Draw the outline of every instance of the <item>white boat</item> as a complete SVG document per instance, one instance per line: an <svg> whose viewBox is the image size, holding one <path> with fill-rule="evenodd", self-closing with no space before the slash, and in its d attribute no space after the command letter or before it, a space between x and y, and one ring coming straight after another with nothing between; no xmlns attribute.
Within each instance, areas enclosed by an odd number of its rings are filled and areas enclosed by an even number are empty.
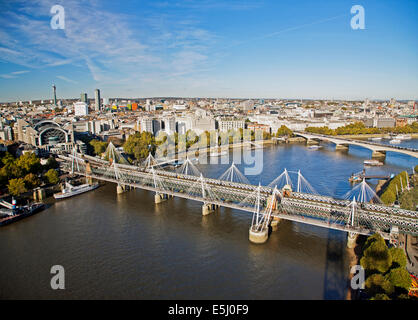
<svg viewBox="0 0 418 320"><path fill-rule="evenodd" d="M393 139L388 142L391 144L397 144L401 143L401 140L399 139Z"/></svg>
<svg viewBox="0 0 418 320"><path fill-rule="evenodd" d="M377 160L364 160L364 165L373 166L379 166L383 165L383 163Z"/></svg>
<svg viewBox="0 0 418 320"><path fill-rule="evenodd" d="M54 196L55 199L59 199L71 197L80 194L93 190L99 187L98 183L90 185L91 184L85 184L77 186L73 186L70 184L66 182L65 184L65 188L63 189L61 193L55 193Z"/></svg>
<svg viewBox="0 0 418 320"><path fill-rule="evenodd" d="M314 146L310 146L307 148L313 150L317 150L321 148L322 148L322 146L312 145Z"/></svg>
<svg viewBox="0 0 418 320"><path fill-rule="evenodd" d="M223 152L214 152L210 153L210 157L214 157L223 156L229 154L225 151L221 151Z"/></svg>
<svg viewBox="0 0 418 320"><path fill-rule="evenodd" d="M369 138L370 141L380 141L383 139L380 137L376 137L372 138Z"/></svg>
<svg viewBox="0 0 418 320"><path fill-rule="evenodd" d="M402 140L408 140L412 139L411 135L407 134L405 135L398 135L394 137L395 139Z"/></svg>

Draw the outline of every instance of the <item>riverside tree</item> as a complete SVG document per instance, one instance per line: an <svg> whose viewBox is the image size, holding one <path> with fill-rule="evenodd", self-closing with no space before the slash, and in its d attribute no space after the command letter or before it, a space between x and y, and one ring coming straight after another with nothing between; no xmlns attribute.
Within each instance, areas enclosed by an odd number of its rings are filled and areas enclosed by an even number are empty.
<svg viewBox="0 0 418 320"><path fill-rule="evenodd" d="M33 153L26 153L18 158L17 159L9 153L7 151L0 161L1 170L0 168L0 187L6 187L11 179L16 179L23 178L29 174L37 175L41 174L44 169L40 163L40 159ZM33 178L34 177L30 176L27 178L34 182Z"/></svg>
<svg viewBox="0 0 418 320"><path fill-rule="evenodd" d="M378 294L384 294L388 296L390 296L394 291L394 287L392 283L381 274L377 273L375 273L367 278L365 284L366 289L368 293L372 296L376 296Z"/></svg>
<svg viewBox="0 0 418 320"><path fill-rule="evenodd" d="M36 175L32 173L28 173L24 178L24 182L27 189L32 189L37 187L40 185L40 181Z"/></svg>
<svg viewBox="0 0 418 320"><path fill-rule="evenodd" d="M418 133L418 122L415 122L410 125L402 126L404 127L386 128L366 128L363 122L357 122L335 129L331 129L325 126L323 127L308 127L304 130L307 132L320 134L331 135L340 135L363 134L373 134L396 133L400 133L404 134L413 133Z"/></svg>
<svg viewBox="0 0 418 320"><path fill-rule="evenodd" d="M27 192L27 190L25 186L25 182L23 178L19 178L15 179L12 179L9 181L8 188L10 194L14 196L18 196L22 194L23 193Z"/></svg>
<svg viewBox="0 0 418 320"><path fill-rule="evenodd" d="M101 141L99 140L94 139L89 142L89 144L93 147L94 151L95 156L96 155L100 155L104 152L105 152L108 145L108 142Z"/></svg>
<svg viewBox="0 0 418 320"><path fill-rule="evenodd" d="M405 268L407 263L407 259L403 249L393 247L389 249L389 252L392 258L392 268L399 268L397 267Z"/></svg>
<svg viewBox="0 0 418 320"><path fill-rule="evenodd" d="M154 153L156 148L155 139L150 132L144 132L140 133L138 132L133 135L130 135L125 143L124 142L123 148L126 154L133 156L136 160L140 160L144 159L148 156L150 152Z"/></svg>
<svg viewBox="0 0 418 320"><path fill-rule="evenodd" d="M379 235L381 234L376 233L367 239L363 249L363 256L360 261L361 266L365 269L366 273L370 274L377 273L385 273L391 267L392 263L392 258L390 254L387 246L384 239Z"/></svg>
<svg viewBox="0 0 418 320"><path fill-rule="evenodd" d="M411 278L408 272L405 268L399 267L397 268L391 269L389 273L386 275L386 279L391 282L397 291L398 295L408 293L411 285Z"/></svg>
<svg viewBox="0 0 418 320"><path fill-rule="evenodd" d="M395 299L403 299L408 298L408 292L411 285L411 279L409 273L406 269L406 256L403 250L399 248L388 248L384 240L380 234L376 233L368 238L365 243L363 249L363 255L360 261L361 266L365 269L367 279L365 283L366 291L374 300L383 300L388 298Z"/></svg>
<svg viewBox="0 0 418 320"><path fill-rule="evenodd" d="M45 177L46 177L48 182L52 184L56 184L60 181L58 173L55 169L50 169L46 172Z"/></svg>
<svg viewBox="0 0 418 320"><path fill-rule="evenodd" d="M277 130L276 135L278 137L289 136L290 138L293 134L293 131L286 126L284 125L283 125Z"/></svg>

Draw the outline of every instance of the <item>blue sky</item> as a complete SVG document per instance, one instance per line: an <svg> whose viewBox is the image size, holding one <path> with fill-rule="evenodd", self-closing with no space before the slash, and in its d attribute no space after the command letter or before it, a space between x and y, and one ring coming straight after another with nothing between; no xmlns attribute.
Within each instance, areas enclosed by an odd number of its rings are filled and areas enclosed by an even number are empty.
<svg viewBox="0 0 418 320"><path fill-rule="evenodd" d="M82 91L93 97L95 88L100 88L103 97L149 97L156 96L290 98L357 99L418 99L418 0L337 1L285 0L200 0L106 1L94 0L88 1L56 0L8 1L0 0L0 101L11 101L50 98L52 84L56 84L59 98L79 97ZM65 30L52 30L50 9L57 3L65 8ZM351 30L351 6L361 4L365 10L365 30Z"/></svg>

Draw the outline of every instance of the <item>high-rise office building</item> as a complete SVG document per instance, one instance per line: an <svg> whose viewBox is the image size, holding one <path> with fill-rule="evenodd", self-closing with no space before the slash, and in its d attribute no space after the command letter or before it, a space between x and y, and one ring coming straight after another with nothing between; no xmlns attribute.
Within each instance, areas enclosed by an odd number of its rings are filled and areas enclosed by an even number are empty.
<svg viewBox="0 0 418 320"><path fill-rule="evenodd" d="M57 106L56 92L56 88L55 84L51 87L53 87L54 97L54 105Z"/></svg>
<svg viewBox="0 0 418 320"><path fill-rule="evenodd" d="M101 107L100 92L99 88L98 90L97 88L95 91L95 111L100 111Z"/></svg>
<svg viewBox="0 0 418 320"><path fill-rule="evenodd" d="M88 103L87 98L88 100L87 93L81 93L81 102L83 102Z"/></svg>

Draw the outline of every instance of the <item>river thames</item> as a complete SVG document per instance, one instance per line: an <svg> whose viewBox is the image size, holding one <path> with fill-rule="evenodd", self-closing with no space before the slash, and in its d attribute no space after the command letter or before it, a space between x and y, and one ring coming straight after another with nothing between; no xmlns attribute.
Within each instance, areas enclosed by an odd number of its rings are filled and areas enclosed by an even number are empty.
<svg viewBox="0 0 418 320"><path fill-rule="evenodd" d="M0 228L0 297L8 299L344 299L347 293L348 259L345 233L288 221L281 221L278 231L272 233L266 245L254 245L247 240L252 215L240 211L223 208L208 216L201 216L201 203L175 198L156 205L153 193L137 189L117 196L115 185L108 183L97 190L58 202L48 199L50 207L36 215L7 226ZM312 151L301 143L264 147L262 158L263 168L261 174L247 177L251 183L267 185L286 168L290 171L300 171L318 193L340 198L353 187L348 181L351 174L363 170L363 160L371 158L371 151L351 145L349 152L336 152L333 145L325 145L322 149ZM411 169L418 164L417 159L388 152L384 166L367 168L367 174L389 174ZM52 265L62 265L65 270L65 290L52 290L50 286ZM197 165L205 176L217 178L228 168L228 164ZM418 148L418 140L409 140L407 145ZM236 165L242 172L245 165ZM373 188L377 180L369 182Z"/></svg>

